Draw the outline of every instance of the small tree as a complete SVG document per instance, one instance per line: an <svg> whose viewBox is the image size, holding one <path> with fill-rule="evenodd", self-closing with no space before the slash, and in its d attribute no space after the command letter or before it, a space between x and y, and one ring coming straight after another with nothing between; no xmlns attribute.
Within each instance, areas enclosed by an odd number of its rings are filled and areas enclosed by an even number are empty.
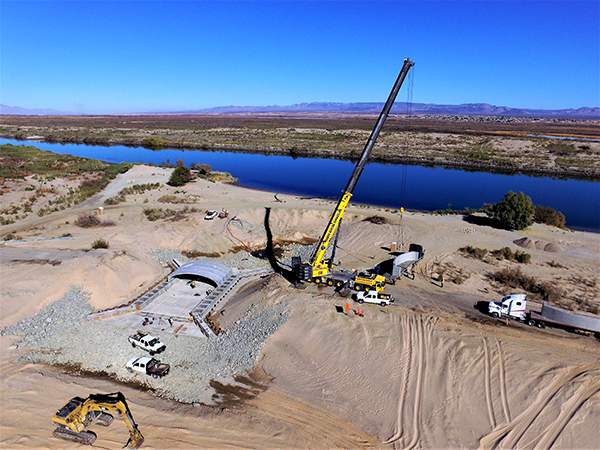
<svg viewBox="0 0 600 450"><path fill-rule="evenodd" d="M524 229L532 224L532 217L535 211L531 198L521 192L518 194L510 190L501 201L491 206L488 210L488 214L498 220L504 226L509 229L520 230Z"/></svg>
<svg viewBox="0 0 600 450"><path fill-rule="evenodd" d="M543 223L557 227L564 228L566 223L566 218L561 212L554 209L550 207L546 207L539 205L535 206L534 220L539 223Z"/></svg>
<svg viewBox="0 0 600 450"><path fill-rule="evenodd" d="M185 185L191 178L191 171L188 167L180 166L175 169L172 173L171 177L167 183L168 185L176 187Z"/></svg>

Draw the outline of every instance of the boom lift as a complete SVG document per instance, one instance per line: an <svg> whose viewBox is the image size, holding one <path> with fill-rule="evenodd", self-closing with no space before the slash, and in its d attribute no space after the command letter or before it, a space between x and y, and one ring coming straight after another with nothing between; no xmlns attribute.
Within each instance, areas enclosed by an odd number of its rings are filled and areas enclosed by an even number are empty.
<svg viewBox="0 0 600 450"><path fill-rule="evenodd" d="M103 426L109 426L113 420L113 416L104 411L118 411L129 431L130 437L125 447L139 448L145 440L134 421L124 396L120 391L116 393L91 395L87 398L74 397L53 416L52 420L56 428L53 433L54 437L81 444L90 445L96 440L96 433L86 430L94 423Z"/></svg>
<svg viewBox="0 0 600 450"><path fill-rule="evenodd" d="M343 217L346 208L352 196L355 187L360 177L380 132L386 120L397 95L410 68L415 64L406 57L399 75L378 119L376 124L355 167L346 187L339 199L337 205L321 238L309 262L303 264L298 256L292 263L297 281L305 281L317 283L325 283L339 287L351 281L356 290L368 290L372 287L378 291L384 290L385 278L381 276L370 277L365 274L360 278L344 276L343 274L331 274L330 270L333 263L333 257L325 259L325 255Z"/></svg>

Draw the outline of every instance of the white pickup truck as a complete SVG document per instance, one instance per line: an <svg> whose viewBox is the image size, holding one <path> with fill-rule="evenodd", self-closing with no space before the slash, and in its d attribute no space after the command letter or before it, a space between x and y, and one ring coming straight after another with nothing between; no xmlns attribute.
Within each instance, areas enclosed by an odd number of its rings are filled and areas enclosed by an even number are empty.
<svg viewBox="0 0 600 450"><path fill-rule="evenodd" d="M135 371L151 376L154 378L161 378L169 373L170 365L159 361L150 357L145 356L143 357L135 357L130 359L125 365L126 369L131 373Z"/></svg>
<svg viewBox="0 0 600 450"><path fill-rule="evenodd" d="M371 303L378 304L382 306L387 306L394 302L394 298L390 294L386 294L373 290L367 292L361 291L356 294L356 301L361 304L366 302L367 303Z"/></svg>
<svg viewBox="0 0 600 450"><path fill-rule="evenodd" d="M149 352L152 356L155 354L163 352L166 348L166 345L160 341L157 337L153 336L139 330L137 333L133 335L128 337L128 341L132 344L133 348L138 347Z"/></svg>

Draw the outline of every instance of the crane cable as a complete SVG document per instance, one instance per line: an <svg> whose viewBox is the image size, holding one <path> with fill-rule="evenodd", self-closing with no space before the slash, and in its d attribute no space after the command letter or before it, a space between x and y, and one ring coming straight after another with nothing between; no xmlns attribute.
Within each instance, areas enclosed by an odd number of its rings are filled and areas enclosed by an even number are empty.
<svg viewBox="0 0 600 450"><path fill-rule="evenodd" d="M410 141L409 143L410 120L412 112L413 93L414 75L414 68L408 75L408 86L407 93L405 129L404 136L405 137L404 144L404 155L408 156L409 147ZM402 166L400 197L400 206L401 204L400 213L400 250L403 250L404 244L404 238L403 215L407 181L407 161Z"/></svg>

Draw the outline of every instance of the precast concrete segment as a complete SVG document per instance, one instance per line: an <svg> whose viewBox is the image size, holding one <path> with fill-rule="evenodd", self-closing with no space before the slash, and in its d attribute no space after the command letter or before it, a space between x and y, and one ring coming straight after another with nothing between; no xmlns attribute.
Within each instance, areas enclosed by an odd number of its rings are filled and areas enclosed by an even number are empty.
<svg viewBox="0 0 600 450"><path fill-rule="evenodd" d="M219 287L233 272L231 268L223 264L215 262L202 260L204 261L194 261L185 264L175 270L168 276L169 280L181 277L197 277L210 280L215 283L215 287Z"/></svg>

